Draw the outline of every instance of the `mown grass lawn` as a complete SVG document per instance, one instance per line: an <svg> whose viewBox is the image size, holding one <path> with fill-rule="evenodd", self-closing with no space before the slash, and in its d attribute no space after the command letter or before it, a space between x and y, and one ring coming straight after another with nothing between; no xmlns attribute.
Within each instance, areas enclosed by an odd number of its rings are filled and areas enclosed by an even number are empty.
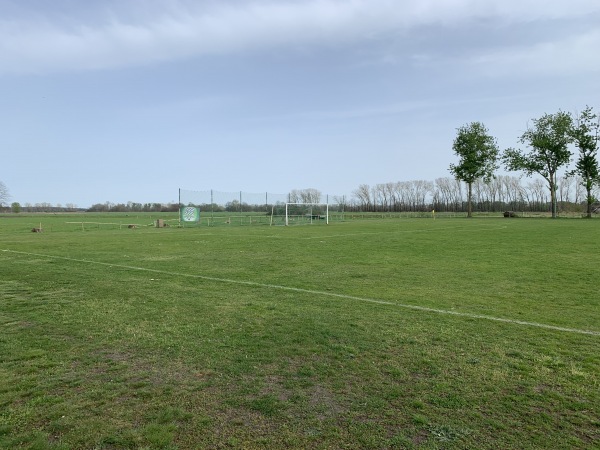
<svg viewBox="0 0 600 450"><path fill-rule="evenodd" d="M50 449L187 448L595 448L600 440L600 228L597 220L493 219L401 219L296 227L102 228L86 230L64 225L65 217L0 218L0 447ZM30 233L30 223L45 221L43 233ZM119 222L114 216L93 220Z"/></svg>

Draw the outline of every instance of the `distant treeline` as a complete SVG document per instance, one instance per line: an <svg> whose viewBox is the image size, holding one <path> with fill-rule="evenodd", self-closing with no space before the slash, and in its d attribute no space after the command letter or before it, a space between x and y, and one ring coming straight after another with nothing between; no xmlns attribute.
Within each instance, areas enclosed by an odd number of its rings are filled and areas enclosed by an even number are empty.
<svg viewBox="0 0 600 450"><path fill-rule="evenodd" d="M353 192L351 197L341 196L328 196L329 204L336 204L338 209L350 212L419 212L435 210L441 212L465 212L467 208L466 189L463 183L450 176L433 181L419 180L384 183L371 186L365 184L361 185ZM473 184L473 211L480 212L522 211L533 212L550 212L550 200L547 186L542 179L527 179L525 185L522 178L510 176L498 176L487 183L480 181ZM44 212L49 213L96 212L178 212L180 205L176 203L114 203L108 202L95 204L88 208L79 208L72 204L60 205L52 205L48 203L26 204L22 206L15 202L10 207L4 208L4 212ZM557 194L559 210L567 212L576 212L585 210L585 191L578 177L564 177L559 180ZM277 213L282 210L282 202L271 204L250 204L233 200L223 204L211 203L193 204L203 211L222 212L234 212ZM311 203L325 203L325 197L318 190L317 189L293 190L288 195L288 202ZM596 197L600 197L600 193L596 193Z"/></svg>
<svg viewBox="0 0 600 450"><path fill-rule="evenodd" d="M466 190L464 183L450 177L436 179L434 182L421 180L380 184L374 186L362 185L354 192L354 196L345 208L349 211L393 212L408 211L425 211L434 210L442 212L465 212L467 208ZM516 211L543 212L550 211L551 204L547 184L541 179L533 179L522 185L522 178L510 176L498 176L487 183L480 180L473 184L473 211L483 212ZM578 177L564 177L559 180L557 195L559 209L563 211L581 211L585 209L586 199L585 191Z"/></svg>

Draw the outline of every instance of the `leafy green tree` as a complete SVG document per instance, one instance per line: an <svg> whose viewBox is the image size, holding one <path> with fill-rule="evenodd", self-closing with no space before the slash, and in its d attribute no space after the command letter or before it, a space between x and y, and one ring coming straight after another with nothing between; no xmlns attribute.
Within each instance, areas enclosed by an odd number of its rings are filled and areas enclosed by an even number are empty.
<svg viewBox="0 0 600 450"><path fill-rule="evenodd" d="M531 149L529 153L525 153L520 150L511 148L504 151L502 159L507 169L511 171L524 171L528 177L536 173L544 178L550 191L552 214L553 219L557 217L557 173L559 169L569 163L572 155L567 145L572 141L571 133L573 120L569 113L560 111L555 114L544 114L540 119L533 119L533 126L528 128L519 139L520 143L528 145Z"/></svg>
<svg viewBox="0 0 600 450"><path fill-rule="evenodd" d="M11 209L13 213L20 213L21 211L21 207L20 203L16 202L13 202L11 205Z"/></svg>
<svg viewBox="0 0 600 450"><path fill-rule="evenodd" d="M453 146L454 153L459 157L459 164L451 164L449 169L456 179L460 180L466 183L468 187L467 199L468 207L467 217L472 217L472 185L479 179L489 182L493 177L493 173L498 167L497 162L499 151L495 138L488 134L488 130L481 122L473 122L457 129L457 136L454 141Z"/></svg>
<svg viewBox="0 0 600 450"><path fill-rule="evenodd" d="M600 185L600 170L597 158L598 144L600 137L600 121L591 107L587 106L576 120L571 132L571 136L579 151L579 156L574 169L569 175L580 175L582 184L586 190L587 213L587 217L591 219L592 213L592 205L595 201L592 191L595 185Z"/></svg>

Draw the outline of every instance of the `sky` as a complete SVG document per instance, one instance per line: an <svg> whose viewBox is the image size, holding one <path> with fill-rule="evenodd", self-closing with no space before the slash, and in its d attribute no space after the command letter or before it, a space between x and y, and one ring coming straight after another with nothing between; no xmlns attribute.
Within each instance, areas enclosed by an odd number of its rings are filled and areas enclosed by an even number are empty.
<svg viewBox="0 0 600 450"><path fill-rule="evenodd" d="M9 189L11 203L89 206L98 203L177 202L179 190L288 194L293 189L316 189L329 196L351 195L359 186L400 181L427 180L451 176L448 166L458 160L451 148L458 127L474 121L482 122L497 139L499 148L522 147L517 140L534 118L560 111L578 112L587 105L600 109L600 2L596 0L88 0L0 0L0 180Z"/></svg>

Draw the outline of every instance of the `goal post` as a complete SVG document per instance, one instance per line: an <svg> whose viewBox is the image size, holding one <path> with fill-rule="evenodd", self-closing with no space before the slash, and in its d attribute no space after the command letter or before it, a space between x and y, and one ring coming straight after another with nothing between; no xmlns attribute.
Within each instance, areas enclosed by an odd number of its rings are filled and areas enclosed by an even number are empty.
<svg viewBox="0 0 600 450"><path fill-rule="evenodd" d="M285 225L288 226L292 224L312 224L316 222L321 223L329 224L329 203L289 203L285 203Z"/></svg>

